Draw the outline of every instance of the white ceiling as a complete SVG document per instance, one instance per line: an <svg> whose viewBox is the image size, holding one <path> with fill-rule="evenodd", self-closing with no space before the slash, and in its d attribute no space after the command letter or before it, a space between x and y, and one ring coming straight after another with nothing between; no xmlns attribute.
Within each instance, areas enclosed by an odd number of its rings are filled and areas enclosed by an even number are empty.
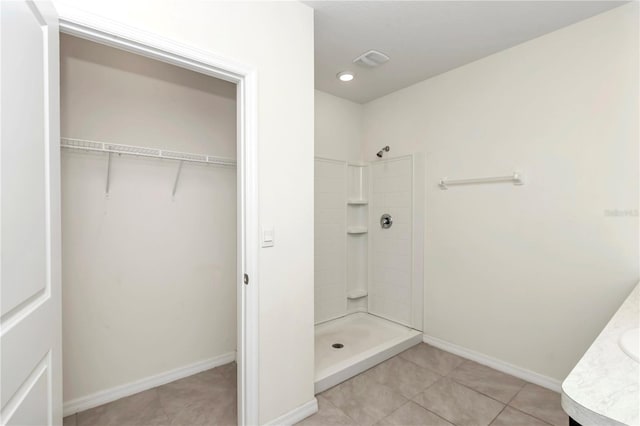
<svg viewBox="0 0 640 426"><path fill-rule="evenodd" d="M587 18L625 3L619 1L304 1L315 9L315 85L317 89L360 103L364 103L433 76ZM390 61L373 70L352 64L353 59L372 48L389 55ZM337 81L336 74L345 70L355 71L356 77L350 84Z"/></svg>

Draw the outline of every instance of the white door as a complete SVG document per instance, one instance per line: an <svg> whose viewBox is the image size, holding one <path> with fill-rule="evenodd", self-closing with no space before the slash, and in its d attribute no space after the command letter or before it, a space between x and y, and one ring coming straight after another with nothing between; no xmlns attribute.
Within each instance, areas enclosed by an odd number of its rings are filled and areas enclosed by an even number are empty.
<svg viewBox="0 0 640 426"><path fill-rule="evenodd" d="M1 348L0 373L1 425L35 425L58 424L62 421L60 238L59 137L59 65L57 16L51 4L21 0L9 1L0 0L1 73L0 210L0 245L1 253L0 276L0 340Z"/></svg>

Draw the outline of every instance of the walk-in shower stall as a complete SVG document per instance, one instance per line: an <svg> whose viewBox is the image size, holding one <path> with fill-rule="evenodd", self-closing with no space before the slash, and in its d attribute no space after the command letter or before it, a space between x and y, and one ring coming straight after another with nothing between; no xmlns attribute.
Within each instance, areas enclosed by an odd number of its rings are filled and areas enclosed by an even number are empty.
<svg viewBox="0 0 640 426"><path fill-rule="evenodd" d="M424 158L418 154L387 159L383 158L369 163L354 163L324 158L315 158L315 384L316 392L320 392L357 374L421 341L423 318L423 240L424 178Z"/></svg>

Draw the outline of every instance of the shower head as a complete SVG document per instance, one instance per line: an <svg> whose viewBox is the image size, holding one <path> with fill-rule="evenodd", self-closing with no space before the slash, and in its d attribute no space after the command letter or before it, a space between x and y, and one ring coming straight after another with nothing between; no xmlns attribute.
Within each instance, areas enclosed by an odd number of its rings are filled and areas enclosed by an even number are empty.
<svg viewBox="0 0 640 426"><path fill-rule="evenodd" d="M382 158L384 153L384 152L388 152L390 151L390 147L388 146L386 146L381 149L381 150L376 153L377 157Z"/></svg>

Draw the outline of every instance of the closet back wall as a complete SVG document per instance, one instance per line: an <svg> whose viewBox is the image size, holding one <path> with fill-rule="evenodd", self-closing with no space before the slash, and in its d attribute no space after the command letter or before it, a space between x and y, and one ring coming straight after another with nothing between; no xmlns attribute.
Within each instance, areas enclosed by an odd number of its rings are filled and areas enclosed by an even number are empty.
<svg viewBox="0 0 640 426"><path fill-rule="evenodd" d="M107 154L63 151L62 174L64 401L68 402L101 391L201 361L233 353L236 348L236 294L234 280L236 265L236 169L190 163L184 163L174 200L171 194L178 165L176 161L112 155L109 198L105 197ZM162 148L236 158L236 114L235 85L190 71L76 38L61 35L61 135L67 137Z"/></svg>

